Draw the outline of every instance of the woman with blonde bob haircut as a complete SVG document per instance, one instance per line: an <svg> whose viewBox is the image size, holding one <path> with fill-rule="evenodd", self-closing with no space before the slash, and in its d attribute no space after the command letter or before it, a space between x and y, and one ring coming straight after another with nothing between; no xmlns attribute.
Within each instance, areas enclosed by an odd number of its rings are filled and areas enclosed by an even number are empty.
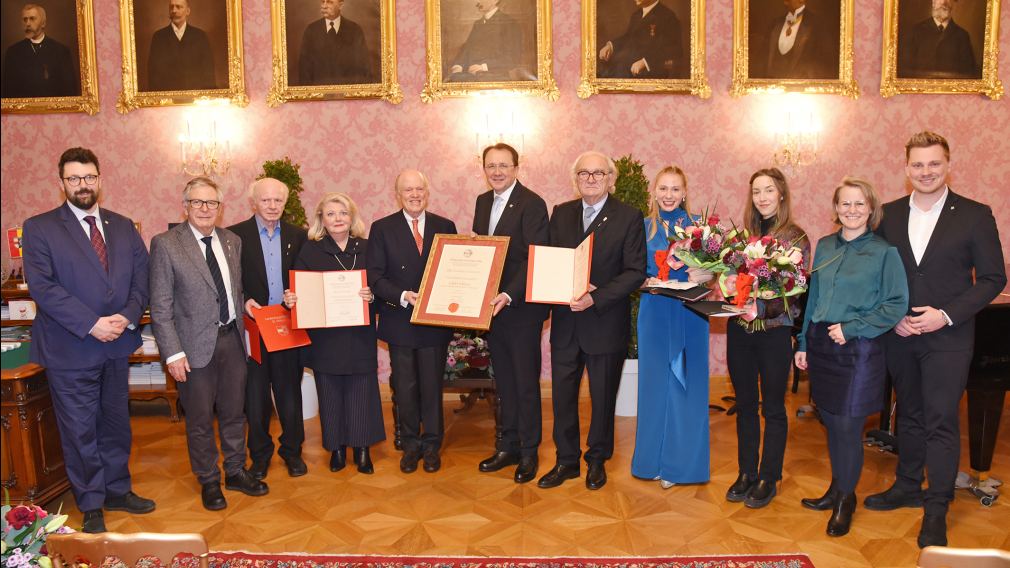
<svg viewBox="0 0 1010 568"><path fill-rule="evenodd" d="M794 363L801 369L809 369L811 394L827 432L832 477L826 493L822 497L802 499L803 507L815 510L833 510L825 530L829 536L841 536L848 533L856 503L855 489L863 466L862 432L866 417L878 411L883 404L886 366L883 336L906 315L909 296L905 271L898 250L873 232L883 217L882 208L871 183L847 176L835 190L833 198L834 220L840 227L839 231L821 238L817 245L811 273L807 305Z"/></svg>
<svg viewBox="0 0 1010 568"><path fill-rule="evenodd" d="M306 366L313 370L319 399L319 412L324 448L331 452L330 469L336 473L346 466L346 446L352 446L354 461L360 473L371 474L374 470L368 447L385 439L385 435L377 376L377 351L374 309L368 324L359 326L308 329L311 344L305 348ZM316 271L364 271L366 262L367 240L363 238L365 228L354 202L348 195L341 193L327 193L316 207L306 241L293 266L295 270ZM375 297L366 283L358 292L363 301L372 303ZM297 297L291 294L285 298L289 308L295 305Z"/></svg>

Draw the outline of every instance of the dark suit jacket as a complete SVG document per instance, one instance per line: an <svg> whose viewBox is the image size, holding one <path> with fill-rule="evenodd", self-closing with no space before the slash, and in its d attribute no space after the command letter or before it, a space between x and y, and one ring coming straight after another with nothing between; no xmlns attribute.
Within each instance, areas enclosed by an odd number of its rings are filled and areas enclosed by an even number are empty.
<svg viewBox="0 0 1010 568"><path fill-rule="evenodd" d="M422 254L418 254L412 231L405 218L402 209L394 213L374 222L371 227L368 243L367 273L369 285L379 304L378 338L390 344L408 347L425 347L446 344L451 336L451 329L410 324L410 318L414 307L410 304L405 308L400 305L401 294L405 291L418 291L435 233L457 234L456 225L450 220L426 210Z"/></svg>
<svg viewBox="0 0 1010 568"><path fill-rule="evenodd" d="M981 68L976 65L969 35L967 31L950 19L942 34L939 32L933 19L929 17L915 25L912 29L908 31L899 47L897 76L914 78L921 77L938 77L981 78Z"/></svg>
<svg viewBox="0 0 1010 568"><path fill-rule="evenodd" d="M499 291L507 293L512 299L511 304L502 310L493 320L492 329L512 326L542 323L548 315L548 307L543 304L529 304L525 303L529 245L546 245L549 241L549 224L546 204L541 197L517 181L496 227L494 235L510 237ZM494 198L494 192L490 190L477 197L472 231L480 235L487 235Z"/></svg>
<svg viewBox="0 0 1010 568"><path fill-rule="evenodd" d="M555 206L550 222L550 246L576 248L589 233L594 233L590 282L598 288L590 293L595 304L586 311L575 313L567 306L552 305L551 344L560 347L575 341L586 354L612 354L626 351L630 333L630 295L641 286L646 277L646 252L643 214L610 195L587 232L582 231L583 207L581 198Z"/></svg>
<svg viewBox="0 0 1010 568"><path fill-rule="evenodd" d="M187 22L186 30L181 41L177 39L171 25L157 30L152 37L148 63L148 91L195 90L223 88L227 85L218 85L215 76L213 56L207 33Z"/></svg>
<svg viewBox="0 0 1010 568"><path fill-rule="evenodd" d="M606 76L614 78L688 78L689 70L683 51L682 27L674 12L660 1L643 19L640 8L632 13L627 28L623 35L611 41L614 47L614 52L608 64ZM632 64L642 58L646 59L649 70L637 76L632 75L630 69Z"/></svg>
<svg viewBox="0 0 1010 568"><path fill-rule="evenodd" d="M488 20L480 19L475 22L467 39L450 65L460 65L464 69L460 76L467 76L468 67L475 64L486 64L489 72L476 75L476 81L510 80L510 70L522 66L521 53L522 32L516 20L499 10Z"/></svg>
<svg viewBox="0 0 1010 568"><path fill-rule="evenodd" d="M920 306L931 306L945 311L955 324L927 334L902 338L892 332L889 339L900 342L922 341L930 351L967 350L974 346L974 315L990 303L1007 284L1003 256L995 220L989 207L950 191L920 263L916 264L908 236L909 200L907 196L884 205L884 218L877 232L899 250L909 282L909 308ZM972 270L976 279L972 283Z"/></svg>
<svg viewBox="0 0 1010 568"><path fill-rule="evenodd" d="M2 97L49 97L80 96L81 92L76 67L68 47L46 35L40 45L37 52L32 48L30 40L24 39L11 45L5 53L2 87Z"/></svg>
<svg viewBox="0 0 1010 568"><path fill-rule="evenodd" d="M38 312L33 324L30 360L51 369L82 369L100 366L107 360L127 357L141 345L139 321L148 303L148 251L130 219L102 208L100 214L104 228L109 266L107 274L80 223L66 203L60 207L26 220L23 228L24 270ZM128 329L113 342L101 342L88 334L99 318L120 313L137 327L132 330Z"/></svg>
<svg viewBox="0 0 1010 568"><path fill-rule="evenodd" d="M367 83L374 82L374 76L369 59L370 55L365 42L363 31L359 25L341 15L339 30L332 39L327 34L327 25L325 19L321 18L309 24L303 34L299 55L299 72L296 85L321 85Z"/></svg>
<svg viewBox="0 0 1010 568"><path fill-rule="evenodd" d="M268 305L269 292L265 262L257 224L254 216L227 228L242 239L242 254L241 258L242 282L245 299L252 299L264 306ZM302 246L306 240L306 230L280 220L281 258L281 265L283 289L289 288L289 272Z"/></svg>
<svg viewBox="0 0 1010 568"><path fill-rule="evenodd" d="M833 32L831 25L808 7L802 11L802 19L792 49L785 55L780 54L778 48L779 37L785 24L785 15L775 20L770 28L766 37L767 50L763 69L759 64L750 75L756 78L789 79L837 79L839 75L838 43L832 45L832 41L838 34Z"/></svg>

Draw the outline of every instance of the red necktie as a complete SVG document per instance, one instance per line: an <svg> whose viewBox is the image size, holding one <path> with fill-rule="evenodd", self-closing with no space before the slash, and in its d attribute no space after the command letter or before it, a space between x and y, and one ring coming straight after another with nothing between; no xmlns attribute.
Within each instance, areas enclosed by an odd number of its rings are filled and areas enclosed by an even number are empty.
<svg viewBox="0 0 1010 568"><path fill-rule="evenodd" d="M414 238L419 254L422 254L423 250L423 238L419 231L419 219L412 219L412 223L413 233Z"/></svg>
<svg viewBox="0 0 1010 568"><path fill-rule="evenodd" d="M84 217L85 221L90 225L90 238L91 244L97 255L99 260L108 273L109 268L106 244L97 226L97 220L95 216L88 215Z"/></svg>

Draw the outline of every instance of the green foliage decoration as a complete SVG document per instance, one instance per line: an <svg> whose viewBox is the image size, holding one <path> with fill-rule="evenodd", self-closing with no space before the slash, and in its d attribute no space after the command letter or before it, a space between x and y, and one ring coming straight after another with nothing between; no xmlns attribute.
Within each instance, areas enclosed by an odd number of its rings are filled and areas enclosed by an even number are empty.
<svg viewBox="0 0 1010 568"><path fill-rule="evenodd" d="M282 220L305 229L308 225L306 213L299 196L303 190L303 181L299 173L300 165L292 162L288 156L280 160L265 161L263 165L263 173L256 179L261 179L267 177L276 179L286 184L290 191L285 206Z"/></svg>
<svg viewBox="0 0 1010 568"><path fill-rule="evenodd" d="M649 207L649 179L644 175L644 165L629 154L616 160L617 174L614 196L624 203L642 211L644 215L648 213ZM637 321L640 301L640 293L636 291L631 298L631 320L630 339L628 347L628 359L638 359Z"/></svg>

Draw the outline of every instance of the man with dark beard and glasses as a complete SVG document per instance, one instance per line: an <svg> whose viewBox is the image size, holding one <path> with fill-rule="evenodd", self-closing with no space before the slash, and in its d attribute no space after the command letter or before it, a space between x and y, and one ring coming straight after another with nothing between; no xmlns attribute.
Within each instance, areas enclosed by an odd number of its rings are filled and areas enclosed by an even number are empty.
<svg viewBox="0 0 1010 568"><path fill-rule="evenodd" d="M96 154L86 148L71 148L63 153L59 162L60 183L67 202L55 209L28 219L23 228L24 272L37 308L30 346L30 360L45 367L55 409L67 474L79 509L84 513L83 533L105 532L103 509L143 514L155 510L155 502L133 493L128 464L132 441L128 407L128 356L141 345L139 321L148 303L148 252L132 220L98 206L102 188Z"/></svg>

